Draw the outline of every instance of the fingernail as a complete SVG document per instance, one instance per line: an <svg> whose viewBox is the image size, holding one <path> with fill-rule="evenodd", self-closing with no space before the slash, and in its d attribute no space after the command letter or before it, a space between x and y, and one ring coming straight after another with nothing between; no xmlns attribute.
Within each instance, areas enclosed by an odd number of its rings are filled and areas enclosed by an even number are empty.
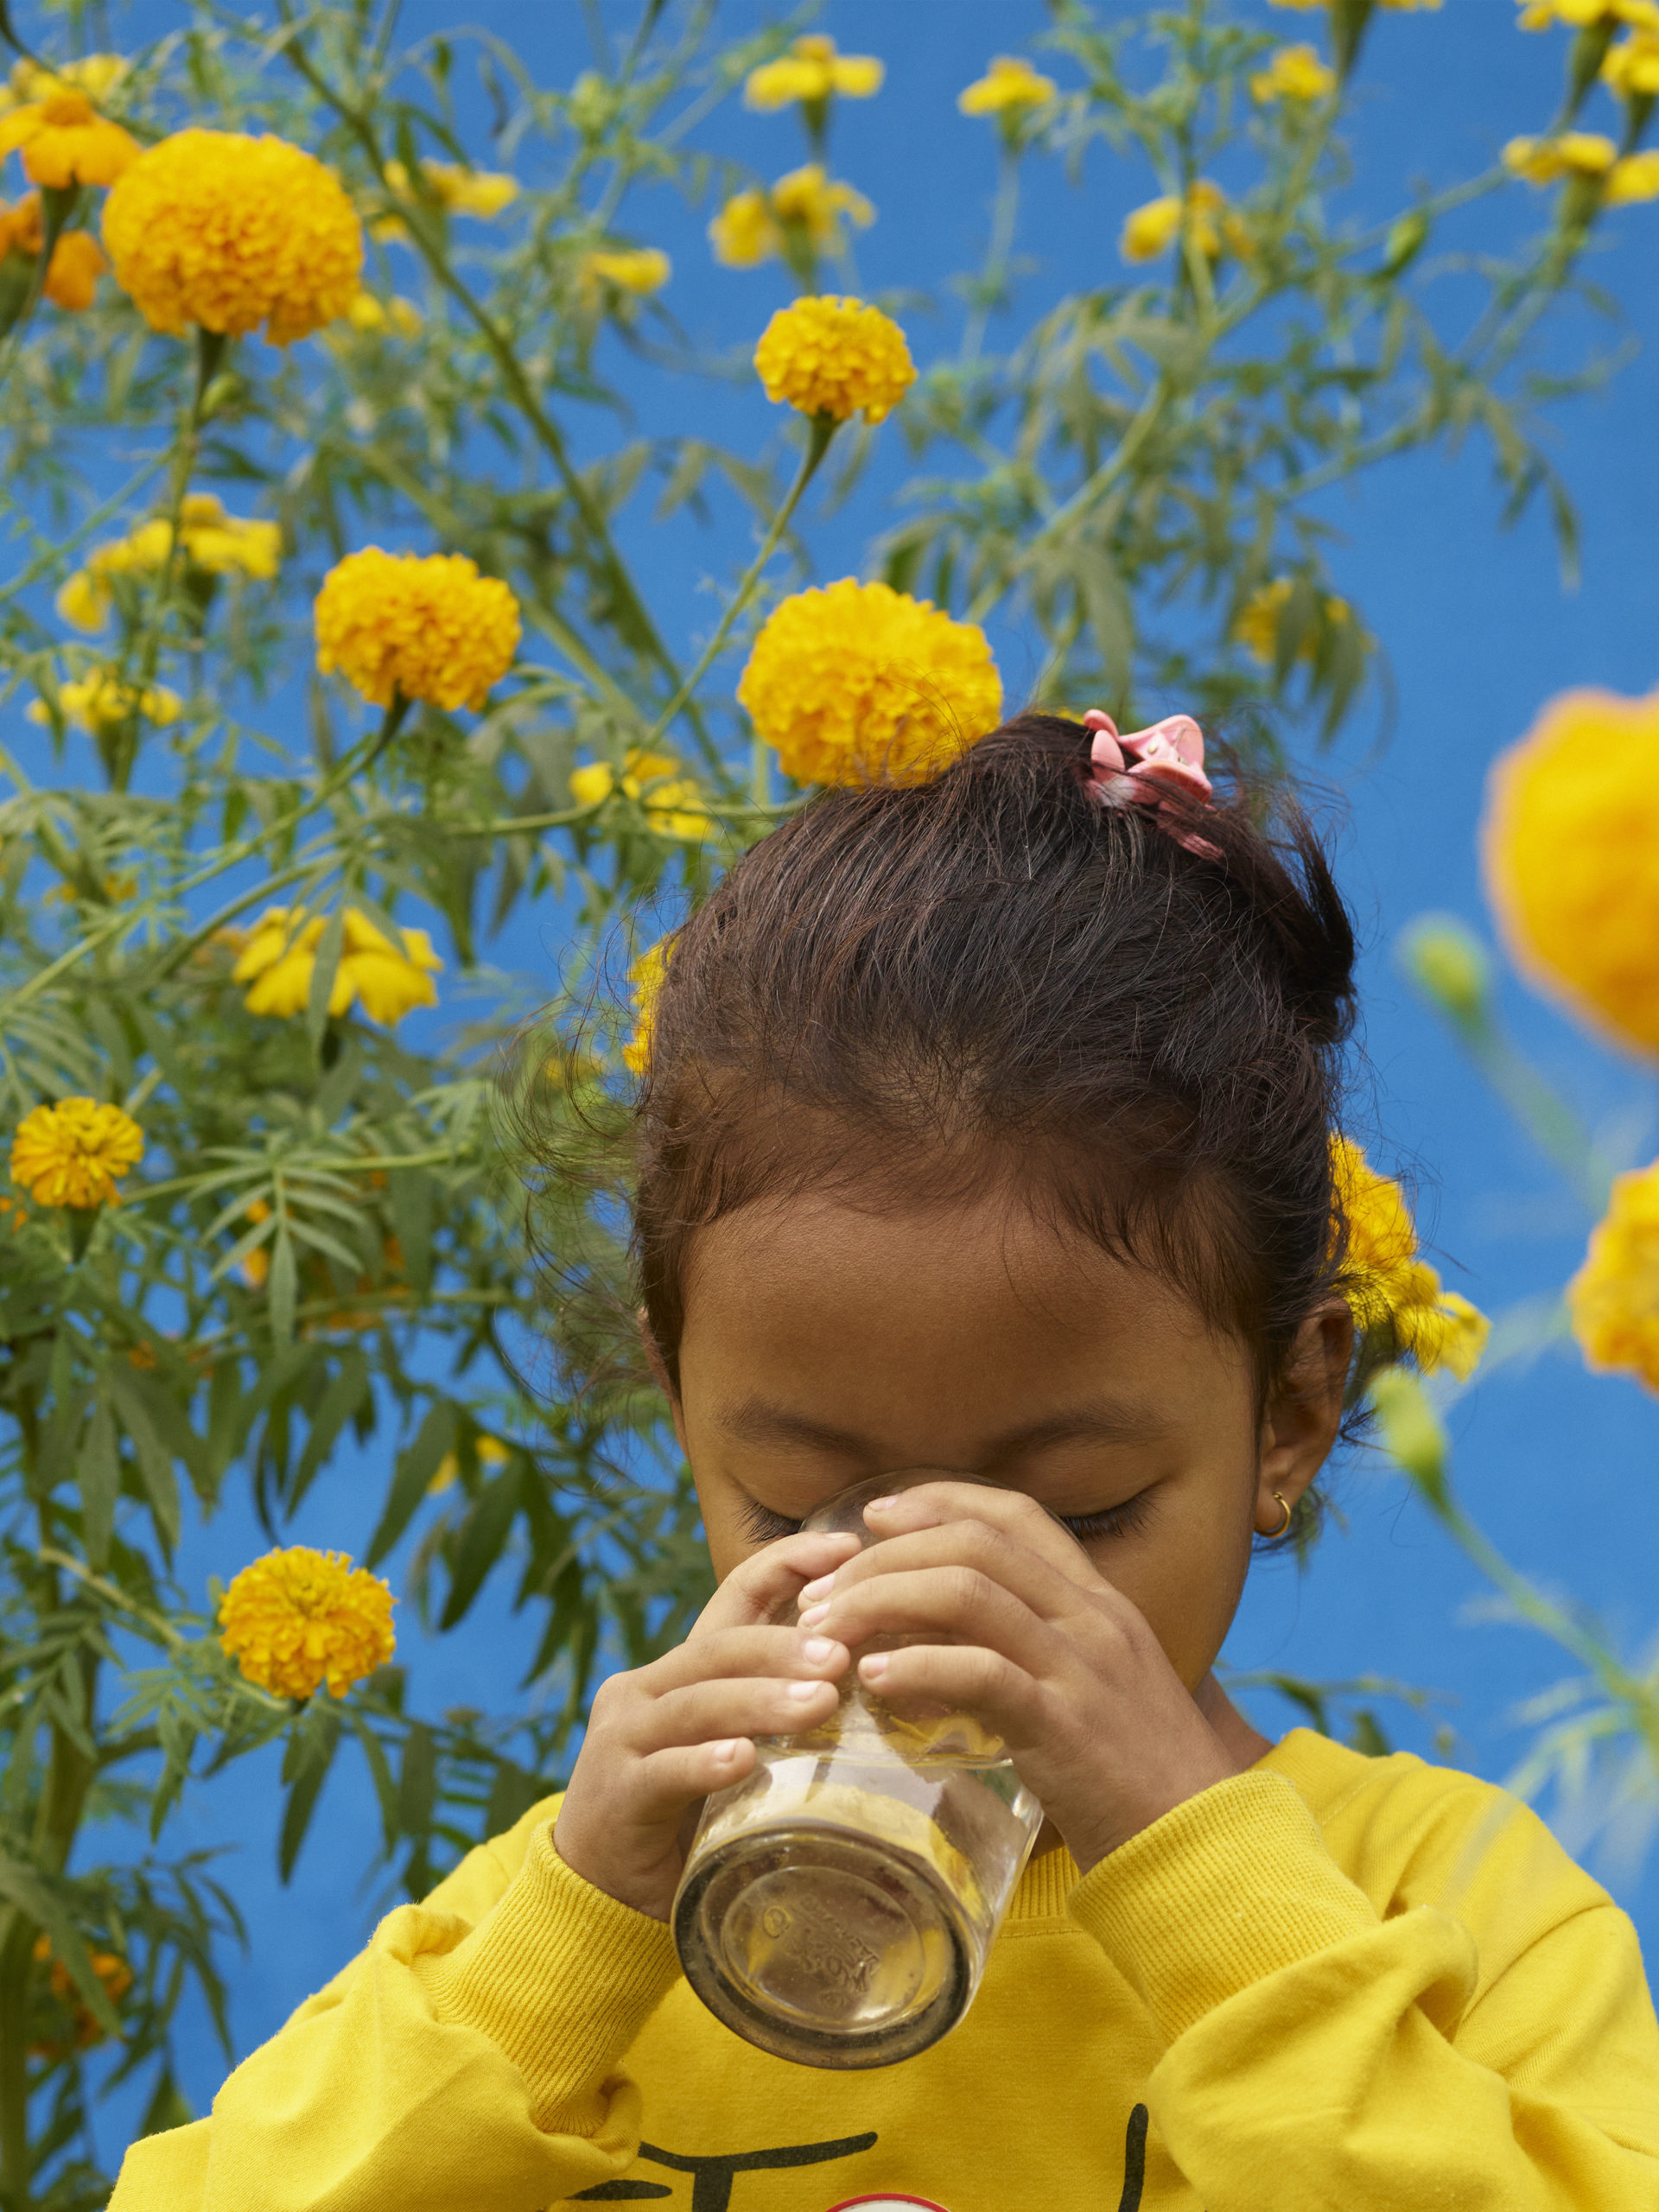
<svg viewBox="0 0 1659 2212"><path fill-rule="evenodd" d="M815 1699L824 1684L816 1681L796 1681L788 1685L786 1695L792 1701L803 1703Z"/></svg>
<svg viewBox="0 0 1659 2212"><path fill-rule="evenodd" d="M879 1681L888 1669L888 1659L886 1654L874 1654L867 1656L861 1662L860 1673L866 1681Z"/></svg>
<svg viewBox="0 0 1659 2212"><path fill-rule="evenodd" d="M833 1641L821 1637L807 1638L803 1646L804 1657L813 1665L823 1665L832 1656L836 1648Z"/></svg>
<svg viewBox="0 0 1659 2212"><path fill-rule="evenodd" d="M809 1606L803 1610L799 1617L799 1624L804 1627L814 1626L826 1616L830 1609L828 1602L822 1602Z"/></svg>
<svg viewBox="0 0 1659 2212"><path fill-rule="evenodd" d="M896 1496L884 1496L868 1502L864 1509L866 1514L874 1511L880 1511L891 1509L899 1502Z"/></svg>
<svg viewBox="0 0 1659 2212"><path fill-rule="evenodd" d="M829 1574L819 1578L804 1586L799 1595L801 1603L809 1603L816 1598L827 1595L834 1583L834 1574Z"/></svg>
<svg viewBox="0 0 1659 2212"><path fill-rule="evenodd" d="M739 1748L739 1739L731 1739L716 1745L714 1748L714 1756L718 1763L729 1763L736 1757Z"/></svg>

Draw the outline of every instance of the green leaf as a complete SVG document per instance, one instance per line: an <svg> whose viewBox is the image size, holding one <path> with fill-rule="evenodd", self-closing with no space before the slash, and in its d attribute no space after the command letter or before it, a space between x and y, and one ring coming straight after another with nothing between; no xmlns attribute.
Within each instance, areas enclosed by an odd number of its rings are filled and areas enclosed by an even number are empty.
<svg viewBox="0 0 1659 2212"><path fill-rule="evenodd" d="M319 941L309 988L307 1014L307 1030L314 1052L319 1048L330 1018L330 1002L342 953L345 918L343 907L330 916Z"/></svg>
<svg viewBox="0 0 1659 2212"><path fill-rule="evenodd" d="M7 1855L0 1854L0 1896L48 1936L54 1959L65 1967L86 2005L105 2033L116 2038L121 2035L121 2022L95 1973L86 1945L60 1901L31 1866Z"/></svg>
<svg viewBox="0 0 1659 2212"><path fill-rule="evenodd" d="M312 1416L307 1443L292 1476L286 1503L290 1512L298 1507L315 1477L330 1454L344 1425L372 1394L369 1365L362 1351L350 1346L340 1354L340 1363Z"/></svg>
<svg viewBox="0 0 1659 2212"><path fill-rule="evenodd" d="M284 1885L289 1880L340 1740L340 1721L339 1712L320 1692L308 1710L291 1744L283 1777L290 1783L279 1839L278 1862L280 1878Z"/></svg>
<svg viewBox="0 0 1659 2212"><path fill-rule="evenodd" d="M439 1622L440 1630L448 1630L465 1617L489 1573L499 1559L518 1508L522 1475L522 1465L514 1463L482 1487L455 1539L451 1560L449 1589Z"/></svg>
<svg viewBox="0 0 1659 2212"><path fill-rule="evenodd" d="M169 1559L176 1545L180 1529L180 1499L169 1451L160 1439L137 1388L134 1372L118 1359L104 1364L101 1381L114 1400L123 1426L131 1441L162 1545Z"/></svg>
<svg viewBox="0 0 1659 2212"><path fill-rule="evenodd" d="M371 1540L364 1563L374 1567L394 1546L427 1492L444 1456L453 1448L457 1412L451 1402L440 1400L433 1402L413 1442L398 1457L394 1480L379 1522Z"/></svg>
<svg viewBox="0 0 1659 2212"><path fill-rule="evenodd" d="M432 1732L422 1722L413 1722L408 1730L400 1770L397 1802L397 1823L403 1835L418 1840L429 1835L436 1792L436 1758Z"/></svg>
<svg viewBox="0 0 1659 2212"><path fill-rule="evenodd" d="M116 1426L112 1411L107 1402L96 1402L81 1440L76 1462L76 1479L80 1496L83 1525L83 1539L88 1561L96 1569L102 1569L108 1561L120 1475Z"/></svg>

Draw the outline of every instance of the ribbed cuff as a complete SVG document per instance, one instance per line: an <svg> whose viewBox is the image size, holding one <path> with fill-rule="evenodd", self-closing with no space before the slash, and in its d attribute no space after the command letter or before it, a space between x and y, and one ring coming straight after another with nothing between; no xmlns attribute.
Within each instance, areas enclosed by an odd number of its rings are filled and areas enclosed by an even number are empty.
<svg viewBox="0 0 1659 2212"><path fill-rule="evenodd" d="M453 1952L428 1964L423 1977L438 2018L480 2031L514 2063L527 2083L534 2122L546 2132L588 2135L602 2123L605 2107L598 2093L678 1974L677 1960L669 1927L612 1898L580 1878L557 1856L550 1821L536 1834L518 1874L493 1910Z"/></svg>
<svg viewBox="0 0 1659 2212"><path fill-rule="evenodd" d="M1122 1969L1172 2042L1215 2007L1251 1984L1378 1924L1375 1907L1332 1860L1313 1816L1291 1782L1274 1773L1254 1770L1230 1778L1186 1801L1097 1864L1071 1891L1067 1910Z"/></svg>

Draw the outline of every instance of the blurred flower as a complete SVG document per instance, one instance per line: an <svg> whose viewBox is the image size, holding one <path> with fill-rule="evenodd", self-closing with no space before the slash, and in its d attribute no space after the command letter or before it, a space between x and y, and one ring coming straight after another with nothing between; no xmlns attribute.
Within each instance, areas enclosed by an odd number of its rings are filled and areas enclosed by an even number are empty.
<svg viewBox="0 0 1659 2212"><path fill-rule="evenodd" d="M462 166L425 158L419 164L421 176L427 191L446 212L487 219L495 217L515 200L521 189L516 179L505 174L472 170ZM401 196L410 196L412 188L409 169L401 161L392 159L385 163L386 182Z"/></svg>
<svg viewBox="0 0 1659 2212"><path fill-rule="evenodd" d="M657 1001L671 952L672 937L659 940L630 964L628 976L634 1020L633 1032L621 1051L624 1064L632 1073L642 1077L648 1071Z"/></svg>
<svg viewBox="0 0 1659 2212"><path fill-rule="evenodd" d="M1120 257L1132 264L1155 259L1173 245L1186 226L1199 253L1215 259L1225 250L1246 258L1253 249L1247 228L1230 207L1224 193L1210 181L1200 179L1191 184L1185 198L1168 194L1136 207L1125 219L1119 242Z"/></svg>
<svg viewBox="0 0 1659 2212"><path fill-rule="evenodd" d="M884 420L915 382L916 372L902 329L881 311L852 297L808 295L774 313L755 350L754 365L770 401L786 403L807 416L827 416L840 423L859 410L872 425Z"/></svg>
<svg viewBox="0 0 1659 2212"><path fill-rule="evenodd" d="M1482 1015L1491 990L1491 964L1480 941L1454 916L1422 915L1402 935L1399 950L1406 968L1426 995L1455 1020L1471 1021Z"/></svg>
<svg viewBox="0 0 1659 2212"><path fill-rule="evenodd" d="M637 296L646 296L665 286L672 274L669 255L656 247L592 251L584 256L580 265L580 281L583 294L592 301L606 285Z"/></svg>
<svg viewBox="0 0 1659 2212"><path fill-rule="evenodd" d="M1627 99L1659 96L1659 26L1646 30L1634 30L1624 41L1611 48L1604 60L1600 73L1604 80L1616 94Z"/></svg>
<svg viewBox="0 0 1659 2212"><path fill-rule="evenodd" d="M1001 711L1001 683L983 631L878 582L866 584L850 578L793 594L773 609L757 637L736 692L762 739L775 748L785 772L801 781L829 785L924 783L998 722Z"/></svg>
<svg viewBox="0 0 1659 2212"><path fill-rule="evenodd" d="M438 996L430 977L443 968L425 931L401 927L397 946L356 908L347 908L344 915L342 948L329 996L327 1013L337 1019L358 1001L369 1020L392 1026L416 1007L436 1005ZM305 917L304 909L267 908L249 932L232 970L233 982L251 984L245 1001L250 1013L291 1019L308 1007L317 948L327 924L321 916Z"/></svg>
<svg viewBox="0 0 1659 2212"><path fill-rule="evenodd" d="M1040 73L1023 57L999 55L989 64L985 75L967 86L957 98L958 111L969 117L1014 114L1045 105L1057 95L1055 81Z"/></svg>
<svg viewBox="0 0 1659 2212"><path fill-rule="evenodd" d="M1659 150L1649 149L1621 158L1610 172L1603 199L1607 207L1648 201L1659 198Z"/></svg>
<svg viewBox="0 0 1659 2212"><path fill-rule="evenodd" d="M43 286L45 297L68 312L83 311L92 304L98 279L110 264L95 239L86 231L76 230L62 233L55 243ZM39 193L30 193L13 207L0 202L0 259L12 253L32 262L38 259L45 241Z"/></svg>
<svg viewBox="0 0 1659 2212"><path fill-rule="evenodd" d="M1398 1365L1387 1367L1370 1379L1369 1395L1384 1449L1431 1498L1444 1498L1446 1450L1446 1433L1419 1378Z"/></svg>
<svg viewBox="0 0 1659 2212"><path fill-rule="evenodd" d="M1236 619L1232 635L1261 664L1271 666L1277 658L1279 626L1281 614L1295 588L1294 579L1287 576L1273 579L1253 592ZM1324 622L1327 625L1347 621L1351 613L1346 601L1334 594L1322 594L1319 602ZM1318 648L1317 626L1312 626L1298 647L1297 658L1311 661L1316 658Z"/></svg>
<svg viewBox="0 0 1659 2212"><path fill-rule="evenodd" d="M480 1468L498 1467L507 1463L512 1456L510 1450L497 1439L488 1434L480 1434L475 1441L474 1456ZM460 1461L458 1454L451 1451L442 1459L428 1486L428 1495L437 1495L452 1487L460 1477Z"/></svg>
<svg viewBox="0 0 1659 2212"><path fill-rule="evenodd" d="M348 312L359 290L364 245L357 213L335 175L309 154L277 138L192 128L176 133L141 155L123 176L106 202L102 231L119 282L153 327L179 335L192 322L214 333L246 333L264 322L270 342L285 346Z"/></svg>
<svg viewBox="0 0 1659 2212"><path fill-rule="evenodd" d="M216 494L187 493L180 512L180 541L186 564L208 576L238 574L268 582L277 575L281 557L283 532L276 523L228 515ZM124 537L93 549L83 569L72 575L57 595L57 609L62 618L85 631L97 631L107 620L114 601L111 578L122 575L159 574L165 567L172 543L172 524L167 517L153 517Z"/></svg>
<svg viewBox="0 0 1659 2212"><path fill-rule="evenodd" d="M391 1659L396 1646L391 1615L396 1601L385 1581L353 1565L349 1554L295 1546L272 1551L240 1571L222 1596L219 1613L221 1644L247 1680L278 1696L301 1699L311 1696L324 1681L336 1697Z"/></svg>
<svg viewBox="0 0 1659 2212"><path fill-rule="evenodd" d="M833 38L818 34L798 36L786 56L757 67L746 79L743 102L753 111L772 111L798 102L813 105L835 95L849 98L869 98L880 91L885 74L884 65L877 57L839 54Z"/></svg>
<svg viewBox="0 0 1659 2212"><path fill-rule="evenodd" d="M1649 1054L1659 1049L1659 690L1638 700L1588 688L1561 694L1547 704L1526 737L1498 757L1490 773L1481 841L1488 893L1509 950L1531 982L1580 1016Z"/></svg>
<svg viewBox="0 0 1659 2212"><path fill-rule="evenodd" d="M324 675L339 670L366 700L389 708L396 693L450 710L465 704L477 709L512 664L522 632L518 601L505 582L480 575L475 563L465 555L396 555L372 545L344 557L326 576L314 607L318 668Z"/></svg>
<svg viewBox="0 0 1659 2212"><path fill-rule="evenodd" d="M58 689L58 705L62 716L92 736L120 727L138 715L156 727L165 727L179 720L184 702L169 688L155 684L141 690L111 668L103 668L82 678L66 679ZM44 700L31 701L26 710L27 719L46 727L51 723L53 715Z"/></svg>
<svg viewBox="0 0 1659 2212"><path fill-rule="evenodd" d="M0 87L0 113L8 112L26 103L42 101L51 92L78 91L96 105L105 101L126 75L130 66L124 57L102 54L86 56L48 67L22 57L13 63L7 85Z"/></svg>
<svg viewBox="0 0 1659 2212"><path fill-rule="evenodd" d="M60 189L74 185L111 186L141 157L137 142L120 126L101 118L82 90L55 88L41 99L0 114L0 156L21 148L24 171L35 184Z"/></svg>
<svg viewBox="0 0 1659 2212"><path fill-rule="evenodd" d="M1336 73L1320 59L1312 44L1300 43L1278 49L1271 55L1267 70L1251 74L1249 81L1252 96L1259 104L1268 105L1280 101L1306 102L1325 99L1336 90L1338 81Z"/></svg>
<svg viewBox="0 0 1659 2212"><path fill-rule="evenodd" d="M1521 136L1508 142L1502 151L1503 162L1514 175L1536 185L1548 185L1567 175L1600 176L1611 168L1617 159L1617 149L1611 138L1598 133L1567 131L1550 139Z"/></svg>
<svg viewBox="0 0 1659 2212"><path fill-rule="evenodd" d="M354 329L369 334L389 329L397 336L410 340L419 335L423 328L423 319L419 310L409 301L395 295L384 302L368 290L359 290L347 309L347 318Z"/></svg>
<svg viewBox="0 0 1659 2212"><path fill-rule="evenodd" d="M106 2032L85 2001L67 1967L55 1958L49 1936L41 1933L33 1945L32 1956L37 1966L49 1966L48 1983L53 1997L71 2014L71 2041L67 2046L48 2040L38 2041L30 2046L30 2055L53 2060L65 2055L67 2049L80 2050L92 2047L104 2039ZM112 2005L118 2005L131 1986L135 1976L126 1961L116 1953L93 1948L88 1955L93 1974Z"/></svg>
<svg viewBox="0 0 1659 2212"><path fill-rule="evenodd" d="M1445 1367L1462 1380L1472 1373L1484 1347L1491 1325L1468 1300L1444 1289L1437 1272L1419 1256L1414 1224L1398 1183L1371 1170L1362 1150L1338 1134L1331 1139L1332 1176L1338 1217L1346 1238L1343 1286L1357 1331L1390 1341L1396 1356L1411 1356L1426 1374Z"/></svg>
<svg viewBox="0 0 1659 2212"><path fill-rule="evenodd" d="M1568 1287L1567 1297L1573 1332L1590 1369L1600 1372L1629 1372L1659 1391L1659 1161L1646 1168L1614 1178L1606 1216L1591 1234L1586 1260Z"/></svg>
<svg viewBox="0 0 1659 2212"><path fill-rule="evenodd" d="M1655 0L1518 0L1522 9L1518 27L1527 30L1541 30L1557 24L1574 29L1622 23L1659 29L1659 6Z"/></svg>
<svg viewBox="0 0 1659 2212"><path fill-rule="evenodd" d="M35 1107L18 1125L13 1139L9 1166L12 1181L27 1189L35 1205L84 1210L119 1203L117 1183L142 1160L145 1142L141 1127L120 1108L73 1096L55 1104Z"/></svg>
<svg viewBox="0 0 1659 2212"><path fill-rule="evenodd" d="M671 757L631 747L626 753L620 778L607 763L591 763L575 769L569 779L570 791L580 805L598 805L617 790L629 799L643 800L649 828L656 834L690 842L701 841L714 827L697 783L683 776L679 763Z"/></svg>
<svg viewBox="0 0 1659 2212"><path fill-rule="evenodd" d="M728 266L749 268L786 253L792 241L816 255L839 251L842 215L859 227L868 227L875 219L872 204L849 184L830 179L820 163L809 163L778 179L769 191L750 189L734 195L708 226L716 260Z"/></svg>

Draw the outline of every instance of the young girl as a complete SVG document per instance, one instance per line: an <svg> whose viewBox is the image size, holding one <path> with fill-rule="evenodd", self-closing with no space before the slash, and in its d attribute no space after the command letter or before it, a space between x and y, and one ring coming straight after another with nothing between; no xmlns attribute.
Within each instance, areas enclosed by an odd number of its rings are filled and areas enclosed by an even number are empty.
<svg viewBox="0 0 1659 2212"><path fill-rule="evenodd" d="M208 2118L130 2151L112 2212L534 2212L575 2200L656 2200L689 2212L816 2212L912 2205L950 2212L1654 2212L1659 2206L1659 2037L1632 1927L1529 1811L1498 1789L1403 1755L1372 1760L1300 1729L1273 1745L1234 1709L1212 1675L1257 1539L1309 1528L1354 1351L1329 1170L1338 1053L1351 1011L1351 932L1315 839L1289 808L1262 830L1262 793L1211 803L1191 721L1122 739L1099 716L1021 716L922 787L829 791L747 855L672 942L639 1112L637 1242L646 1340L695 1477L721 1588L683 1648L602 1688L568 1790L468 1857L425 1903L393 1910L359 1958L230 2077ZM885 1695L967 1707L1001 1732L1048 1819L966 2021L925 2053L882 2070L820 2072L765 2056L719 2025L680 1979L666 1921L698 1801L750 1770L755 1739L823 1719L858 1644L897 1633L920 1639L858 1663ZM944 1472L868 1510L879 1543L793 1533L815 1505L861 1478L922 1465ZM765 1624L798 1599L799 1627Z"/></svg>

